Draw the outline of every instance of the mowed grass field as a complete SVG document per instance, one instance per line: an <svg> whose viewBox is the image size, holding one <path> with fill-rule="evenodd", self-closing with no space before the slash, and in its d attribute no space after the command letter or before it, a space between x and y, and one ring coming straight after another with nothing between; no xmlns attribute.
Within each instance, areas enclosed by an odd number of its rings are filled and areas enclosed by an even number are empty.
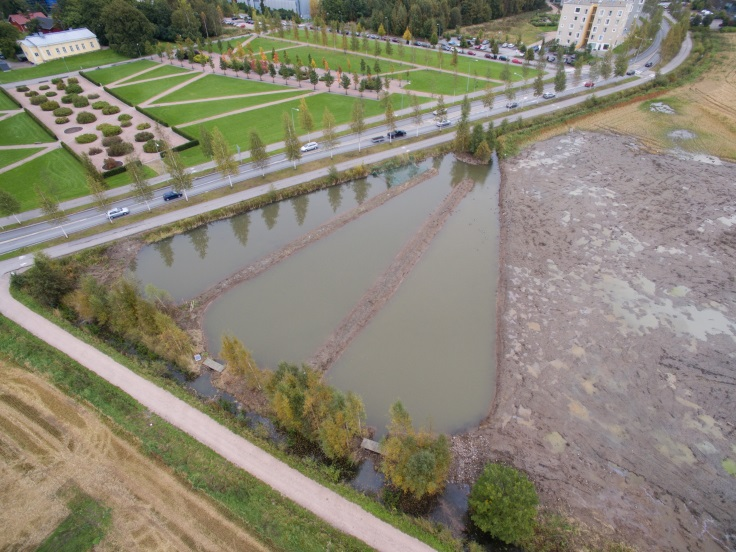
<svg viewBox="0 0 736 552"><path fill-rule="evenodd" d="M119 86L112 88L117 95L136 105L140 104L160 94L173 87L192 79L196 77L198 73L192 72L184 75L174 76L159 80Z"/></svg>
<svg viewBox="0 0 736 552"><path fill-rule="evenodd" d="M60 60L50 61L36 66L20 69L16 69L6 72L0 72L0 83L8 83L21 81L55 75L67 75L69 72L99 67L99 66L124 61L129 58L108 49L71 56Z"/></svg>
<svg viewBox="0 0 736 552"><path fill-rule="evenodd" d="M154 67L159 64L149 60L139 60L110 67L85 72L85 74L104 85L123 79L141 71Z"/></svg>
<svg viewBox="0 0 736 552"><path fill-rule="evenodd" d="M20 109L20 107L13 102L4 92L0 92L0 111L11 111Z"/></svg>
<svg viewBox="0 0 736 552"><path fill-rule="evenodd" d="M209 74L191 83L168 95L162 97L155 103L179 102L238 95L290 90L290 88L268 82L260 82L252 73L250 80L243 77L241 72L237 79L230 70L231 76Z"/></svg>
<svg viewBox="0 0 736 552"><path fill-rule="evenodd" d="M0 479L4 492L5 527L0 537L0 548L35 549L50 536L39 550L87 550L91 544L89 537L102 538L97 550L225 550L266 551L265 547L202 493L195 491L163 465L146 457L133 445L117 435L90 407L72 400L39 376L1 362L0 367L3 377L0 383L0 446L4 452L0 457ZM81 491L88 498L85 505L73 496ZM81 506L86 510L81 517L76 510ZM70 507L73 515L67 519Z"/></svg>
<svg viewBox="0 0 736 552"><path fill-rule="evenodd" d="M43 148L24 148L22 149L0 149L0 168L2 168L17 162L41 150ZM0 179L2 179L1 175Z"/></svg>
<svg viewBox="0 0 736 552"><path fill-rule="evenodd" d="M120 83L121 84L135 82L162 77L187 73L192 73L190 69L172 65L165 65L155 64L159 66L152 70L125 80Z"/></svg>
<svg viewBox="0 0 736 552"><path fill-rule="evenodd" d="M19 113L0 120L0 145L13 145L32 144L35 142L52 142L55 140L47 133L25 112L19 112Z"/></svg>
<svg viewBox="0 0 736 552"><path fill-rule="evenodd" d="M510 42L515 43L520 35L524 44L529 45L541 40L541 35L544 33L557 30L557 25L538 27L530 24L530 20L536 16L538 12L527 12L476 25L461 28L462 32L472 36L476 36L482 32L484 37L488 39L493 38L502 42Z"/></svg>
<svg viewBox="0 0 736 552"><path fill-rule="evenodd" d="M404 88L408 90L428 92L437 95L451 96L452 95L462 95L466 93L466 90L471 93L475 91L484 89L487 85L498 86L498 82L493 82L467 75L463 75L459 74L455 75L437 71L421 70L409 72L408 81L411 84L405 84Z"/></svg>
<svg viewBox="0 0 736 552"><path fill-rule="evenodd" d="M654 152L677 148L695 154L710 154L726 160L736 161L736 61L736 34L714 34L713 39L718 41L719 52L711 66L703 76L695 82L675 89L654 100L626 105L587 117L575 125L580 129L610 131L636 136ZM659 113L650 109L653 102L662 102L675 110L674 114ZM683 130L692 134L690 138L678 138Z"/></svg>

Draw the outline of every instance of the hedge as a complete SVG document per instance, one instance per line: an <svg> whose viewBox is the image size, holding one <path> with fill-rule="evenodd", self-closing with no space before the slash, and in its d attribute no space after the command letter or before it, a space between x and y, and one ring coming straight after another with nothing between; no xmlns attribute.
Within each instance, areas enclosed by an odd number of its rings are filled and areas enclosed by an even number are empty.
<svg viewBox="0 0 736 552"><path fill-rule="evenodd" d="M127 169L125 165L120 166L107 171L104 171L102 174L103 178L107 178L110 177L126 172Z"/></svg>
<svg viewBox="0 0 736 552"><path fill-rule="evenodd" d="M192 141L197 140L197 138L185 131L177 127L171 127L173 131L180 135L188 140Z"/></svg>
<svg viewBox="0 0 736 552"><path fill-rule="evenodd" d="M172 151L179 152L195 147L199 145L199 140L193 140L172 148Z"/></svg>
<svg viewBox="0 0 736 552"><path fill-rule="evenodd" d="M78 113L76 118L76 122L80 124L87 124L91 123L96 122L97 118L95 114L87 111L83 111Z"/></svg>
<svg viewBox="0 0 736 552"><path fill-rule="evenodd" d="M99 137L95 134L86 133L88 134L83 134L76 137L75 136L75 141L79 144L85 144L93 142Z"/></svg>
<svg viewBox="0 0 736 552"><path fill-rule="evenodd" d="M56 117L67 117L73 113L73 109L66 107L59 107L53 111L53 115Z"/></svg>
<svg viewBox="0 0 736 552"><path fill-rule="evenodd" d="M55 119L55 123L58 124L64 124L69 122L69 118L67 117L58 117Z"/></svg>
<svg viewBox="0 0 736 552"><path fill-rule="evenodd" d="M45 96L35 96L30 98L30 101L31 105L37 106L49 101L47 97Z"/></svg>
<svg viewBox="0 0 736 552"><path fill-rule="evenodd" d="M49 100L43 103L40 106L43 111L53 111L59 108L60 107L58 102L51 100Z"/></svg>
<svg viewBox="0 0 736 552"><path fill-rule="evenodd" d="M20 108L22 108L22 106L19 101L8 92L5 88L1 87L0 88L0 92L8 98L16 105Z"/></svg>
<svg viewBox="0 0 736 552"><path fill-rule="evenodd" d="M62 148L72 155L75 159L81 163L83 162L83 161L80 155L75 151L67 144L65 142L61 142L61 144Z"/></svg>
<svg viewBox="0 0 736 552"><path fill-rule="evenodd" d="M118 100L122 102L131 107L134 107L132 103L119 95L113 90L106 87L103 87L103 91L104 90L109 94Z"/></svg>
<svg viewBox="0 0 736 552"><path fill-rule="evenodd" d="M148 112L144 109L136 105L135 109L142 114L158 123L163 126L165 127L169 127L169 124L167 122L153 114Z"/></svg>
<svg viewBox="0 0 736 552"><path fill-rule="evenodd" d="M20 85L22 86L19 86L15 89L19 92L25 92L29 91L29 87L24 85Z"/></svg>
<svg viewBox="0 0 736 552"><path fill-rule="evenodd" d="M80 71L79 74L92 83L98 86L101 86L101 83L90 77L88 73L84 71Z"/></svg>
<svg viewBox="0 0 736 552"><path fill-rule="evenodd" d="M59 140L55 133L44 124L28 109L24 107L24 111L42 128L55 140Z"/></svg>

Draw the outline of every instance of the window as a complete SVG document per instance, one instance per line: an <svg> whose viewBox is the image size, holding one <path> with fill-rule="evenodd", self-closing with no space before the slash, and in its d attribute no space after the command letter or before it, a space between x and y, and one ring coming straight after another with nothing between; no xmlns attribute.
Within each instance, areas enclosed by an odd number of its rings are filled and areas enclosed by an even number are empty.
<svg viewBox="0 0 736 552"><path fill-rule="evenodd" d="M613 30L613 33L616 33L617 31L617 30L615 27Z"/></svg>
<svg viewBox="0 0 736 552"><path fill-rule="evenodd" d="M603 32L606 33L608 32L608 29L604 27Z"/></svg>
<svg viewBox="0 0 736 552"><path fill-rule="evenodd" d="M47 49L46 52L47 56L51 56L51 54L50 50Z"/></svg>
<svg viewBox="0 0 736 552"><path fill-rule="evenodd" d="M79 51L80 51L80 48L78 44L76 46L76 50Z"/></svg>
<svg viewBox="0 0 736 552"><path fill-rule="evenodd" d="M94 44L91 40L90 45L90 46L93 50L94 48Z"/></svg>
<svg viewBox="0 0 736 552"><path fill-rule="evenodd" d="M36 52L34 52L34 56L37 57L38 57L39 54Z"/></svg>
<svg viewBox="0 0 736 552"><path fill-rule="evenodd" d="M586 21L586 17L583 17L582 21L585 22Z"/></svg>
<svg viewBox="0 0 736 552"><path fill-rule="evenodd" d="M611 16L612 16L613 12L612 10L609 10L608 15Z"/></svg>
<svg viewBox="0 0 736 552"><path fill-rule="evenodd" d="M610 19L606 19L605 24L605 25L609 25L610 21Z"/></svg>
<svg viewBox="0 0 736 552"><path fill-rule="evenodd" d="M60 48L55 48L57 54L60 54L61 53L59 49Z"/></svg>
<svg viewBox="0 0 736 552"><path fill-rule="evenodd" d="M86 50L85 44L83 42L82 45L81 44L83 50Z"/></svg>
<svg viewBox="0 0 736 552"><path fill-rule="evenodd" d="M67 51L66 47L62 47L63 52L66 53L67 53Z"/></svg>
<svg viewBox="0 0 736 552"><path fill-rule="evenodd" d="M574 19L574 21L577 21L578 20L578 16L575 16Z"/></svg>
<svg viewBox="0 0 736 552"><path fill-rule="evenodd" d="M579 38L580 37L580 33L576 33L576 38Z"/></svg>
<svg viewBox="0 0 736 552"><path fill-rule="evenodd" d="M592 31L593 33L597 32L598 28L599 27L595 26L592 29Z"/></svg>
<svg viewBox="0 0 736 552"><path fill-rule="evenodd" d="M597 40L602 41L603 39L603 35L599 35L599 39Z"/></svg>
<svg viewBox="0 0 736 552"><path fill-rule="evenodd" d="M570 32L569 31L568 36L572 36L572 32ZM569 43L569 40L568 41Z"/></svg>
<svg viewBox="0 0 736 552"><path fill-rule="evenodd" d="M588 14L588 11L590 11L586 8L584 13L587 14Z"/></svg>
<svg viewBox="0 0 736 552"><path fill-rule="evenodd" d="M622 9L621 11L620 9L618 12L618 17L621 17L623 13Z"/></svg>
<svg viewBox="0 0 736 552"><path fill-rule="evenodd" d="M571 23L569 26L570 29L573 29L574 28L574 24Z"/></svg>
<svg viewBox="0 0 736 552"><path fill-rule="evenodd" d="M581 9L582 8L579 7L575 8L575 13L580 13Z"/></svg>

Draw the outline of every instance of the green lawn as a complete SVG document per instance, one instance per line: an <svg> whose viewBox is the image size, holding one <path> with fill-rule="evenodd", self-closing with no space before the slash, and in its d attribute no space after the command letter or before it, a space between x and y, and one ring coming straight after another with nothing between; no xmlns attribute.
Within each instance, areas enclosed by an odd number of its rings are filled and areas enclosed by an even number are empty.
<svg viewBox="0 0 736 552"><path fill-rule="evenodd" d="M173 87L195 77L197 73L190 73L180 76L174 76L169 78L156 81L114 87L115 93L135 105L137 105L164 92Z"/></svg>
<svg viewBox="0 0 736 552"><path fill-rule="evenodd" d="M21 109L4 93L0 92L0 111L4 111L17 110Z"/></svg>
<svg viewBox="0 0 736 552"><path fill-rule="evenodd" d="M42 148L24 148L22 149L0 149L0 168L5 167L23 159L39 151Z"/></svg>
<svg viewBox="0 0 736 552"><path fill-rule="evenodd" d="M210 74L158 100L157 103L177 102L226 96L285 90L284 86L259 81L257 75L251 74L251 80L244 79L241 72L239 78Z"/></svg>
<svg viewBox="0 0 736 552"><path fill-rule="evenodd" d="M174 106L152 107L145 109L173 126L176 126L193 121L210 117L235 110L267 103L285 100L308 93L312 89L303 89L299 91L294 91L276 94L260 95L234 99L216 100L205 102L179 104Z"/></svg>
<svg viewBox="0 0 736 552"><path fill-rule="evenodd" d="M466 75L459 74L456 76L452 74L439 72L440 71L420 70L410 72L408 78L409 84L405 84L404 88L408 90L427 92L445 96L460 95L465 94L466 90L472 92L483 89L490 82L485 80ZM492 86L498 86L498 83L492 82Z"/></svg>
<svg viewBox="0 0 736 552"><path fill-rule="evenodd" d="M484 34L484 37L489 39L492 37L503 42L512 42L516 43L520 36L523 43L528 45L541 40L541 35L544 33L557 30L557 25L537 27L530 24L530 20L537 16L538 12L527 12L472 26L462 28L462 32L468 34L476 36L481 30Z"/></svg>
<svg viewBox="0 0 736 552"><path fill-rule="evenodd" d="M103 539L111 523L111 510L76 488L77 494L68 504L70 513L40 545L36 552L73 552L92 549Z"/></svg>
<svg viewBox="0 0 736 552"><path fill-rule="evenodd" d="M36 142L53 142L54 140L24 111L10 117L0 120L0 145L13 145L32 144Z"/></svg>
<svg viewBox="0 0 736 552"><path fill-rule="evenodd" d="M149 60L140 60L102 69L86 72L90 77L104 85L123 79L144 70L157 65L156 63Z"/></svg>
<svg viewBox="0 0 736 552"><path fill-rule="evenodd" d="M182 67L167 64L165 65L161 65L155 69L134 77L127 79L120 84L129 83L166 76L177 75L190 72L190 70Z"/></svg>
<svg viewBox="0 0 736 552"><path fill-rule="evenodd" d="M122 55L106 49L67 57L61 60L50 61L39 65L22 69L16 69L8 72L0 73L0 83L5 83L14 82L54 75L64 75L80 69L86 69L123 61L129 59Z"/></svg>

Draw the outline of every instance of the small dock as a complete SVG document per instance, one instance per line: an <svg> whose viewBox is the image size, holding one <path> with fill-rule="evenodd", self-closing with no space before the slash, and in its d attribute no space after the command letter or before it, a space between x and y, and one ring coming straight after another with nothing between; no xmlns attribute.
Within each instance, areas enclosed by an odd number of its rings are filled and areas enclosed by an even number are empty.
<svg viewBox="0 0 736 552"><path fill-rule="evenodd" d="M219 373L222 373L225 367L225 366L217 362L211 358L207 358L203 361L203 365Z"/></svg>
<svg viewBox="0 0 736 552"><path fill-rule="evenodd" d="M364 438L361 444L361 448L371 451L378 454L382 454L381 447L380 443L366 438Z"/></svg>

